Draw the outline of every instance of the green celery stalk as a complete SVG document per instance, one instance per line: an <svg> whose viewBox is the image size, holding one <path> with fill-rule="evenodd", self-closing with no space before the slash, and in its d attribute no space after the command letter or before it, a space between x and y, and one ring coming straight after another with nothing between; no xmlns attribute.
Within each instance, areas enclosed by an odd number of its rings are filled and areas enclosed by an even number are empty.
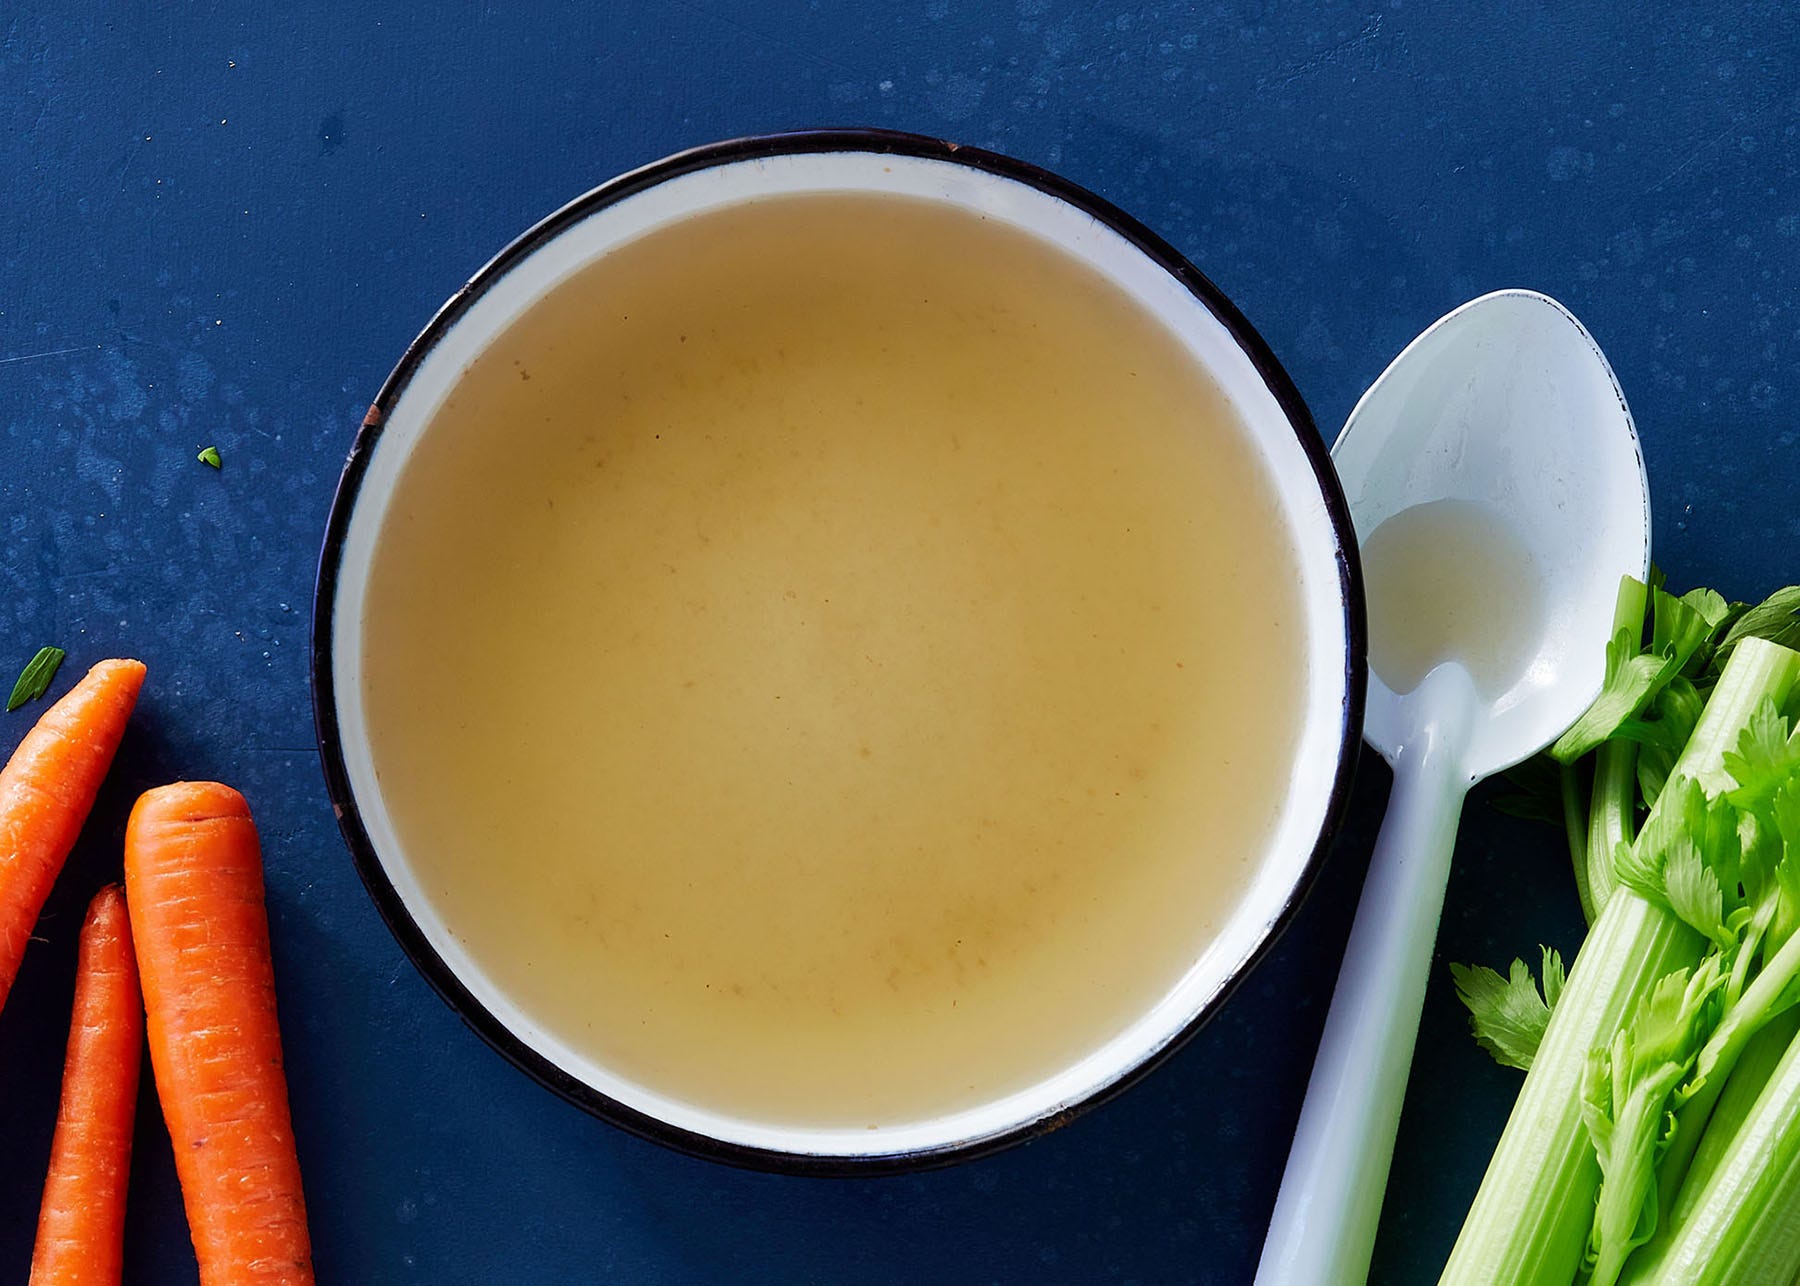
<svg viewBox="0 0 1800 1286"><path fill-rule="evenodd" d="M1591 819L1581 793L1579 776L1574 765L1558 765L1558 774L1563 823L1568 843L1577 892L1585 923L1592 925L1600 910L1593 891L1588 842Z"/></svg>
<svg viewBox="0 0 1800 1286"><path fill-rule="evenodd" d="M1560 757L1561 801L1579 900L1587 923L1592 925L1616 884L1610 861L1616 843L1631 840L1637 789L1635 773L1637 751L1634 743L1616 736L1600 743L1594 758L1592 789L1585 811L1573 759ZM1627 575L1620 582L1612 625L1614 646L1622 656L1642 642L1649 591L1647 584ZM1639 702L1650 699L1648 690L1638 696Z"/></svg>
<svg viewBox="0 0 1800 1286"><path fill-rule="evenodd" d="M1446 1286L1486 1283L1551 1286L1574 1281L1588 1240L1601 1173L1582 1121L1583 1084L1590 1052L1609 1042L1664 975L1699 963L1706 940L1670 913L1621 886L1607 900L1568 977L1519 1096L1440 1280ZM1732 785L1722 761L1765 696L1783 704L1800 680L1800 653L1756 639L1746 639L1737 645L1671 775L1690 776L1715 793Z"/></svg>
<svg viewBox="0 0 1800 1286"><path fill-rule="evenodd" d="M1660 1164L1660 1179L1666 1195L1682 1185L1702 1139L1712 1134L1712 1117L1724 1090L1736 1079L1736 1069L1746 1051L1768 1022L1782 992L1788 989L1800 967L1800 933L1790 937L1727 1013L1707 1044L1711 1070L1697 1092L1676 1114L1677 1127Z"/></svg>
<svg viewBox="0 0 1800 1286"><path fill-rule="evenodd" d="M1710 953L1692 975L1681 969L1661 979L1648 999L1613 1037L1610 1047L1591 1060L1585 1092L1587 1132L1597 1151L1602 1175L1589 1246L1591 1286L1615 1286L1631 1252L1653 1235L1659 1219L1655 1142L1663 1127L1668 1099L1692 1066L1704 1034L1707 1017L1723 979L1722 957Z"/></svg>
<svg viewBox="0 0 1800 1286"><path fill-rule="evenodd" d="M1757 829L1767 840L1753 846L1762 853L1755 866L1774 858L1774 866L1754 880L1745 875L1745 892L1757 890L1758 906L1733 913L1744 919L1724 1016L1708 1039L1694 1070L1695 1083L1684 1090L1674 1118L1674 1131L1660 1164L1659 1180L1665 1209L1681 1185L1705 1131L1710 1134L1709 1118L1742 1053L1767 1023L1793 1005L1796 979L1800 979L1800 933L1793 932L1791 908L1800 859L1800 766L1794 756L1797 734L1765 708L1765 715L1725 765L1738 783L1728 798L1753 810ZM1758 957L1763 961L1752 977L1750 967Z"/></svg>
<svg viewBox="0 0 1800 1286"><path fill-rule="evenodd" d="M1578 871L1578 884L1585 883L1593 910L1588 918L1590 925L1617 886L1610 859L1618 843L1631 841L1637 795L1636 769L1637 745L1619 737L1603 743L1596 752L1587 829L1585 872ZM1626 576L1619 589L1612 626L1615 635L1622 630L1643 632L1649 588L1641 581Z"/></svg>
<svg viewBox="0 0 1800 1286"><path fill-rule="evenodd" d="M1663 975L1694 965L1702 955L1704 939L1677 919L1629 890L1618 890L1609 901L1579 953L1441 1279L1442 1286L1511 1283L1521 1286L1560 1286L1573 1281L1587 1244L1601 1172L1582 1120L1582 1089L1589 1053L1624 1025L1639 1001Z"/></svg>
<svg viewBox="0 0 1800 1286"><path fill-rule="evenodd" d="M1774 1017L1747 1043L1715 1106L1682 1181L1698 1192L1725 1155L1795 1036L1800 1034L1800 1009L1789 1009ZM1673 1206L1676 1194L1671 1192L1664 1233L1658 1240L1667 1240L1675 1223ZM1642 1253L1651 1254L1658 1242L1654 1242Z"/></svg>
<svg viewBox="0 0 1800 1286"><path fill-rule="evenodd" d="M1730 611L1722 599L1710 590L1694 590L1678 599L1658 589L1651 591L1651 642L1644 648L1642 614L1631 616L1632 597L1645 588L1628 576L1623 582L1615 605L1615 632L1606 649L1606 673L1601 693L1572 727L1547 750L1551 757L1562 763L1573 763L1602 745L1643 712L1668 683L1702 655L1714 630Z"/></svg>
<svg viewBox="0 0 1800 1286"><path fill-rule="evenodd" d="M1637 797L1637 746L1628 740L1614 739L1603 744L1596 753L1586 849L1586 882L1596 914L1606 905L1618 883L1612 865L1612 855L1620 842L1629 843L1634 837L1634 813Z"/></svg>
<svg viewBox="0 0 1800 1286"><path fill-rule="evenodd" d="M1800 1272L1800 1042L1790 1041L1753 1104L1720 1152L1697 1162L1675 1203L1667 1236L1654 1239L1629 1264L1623 1281L1630 1286L1766 1286L1793 1281Z"/></svg>

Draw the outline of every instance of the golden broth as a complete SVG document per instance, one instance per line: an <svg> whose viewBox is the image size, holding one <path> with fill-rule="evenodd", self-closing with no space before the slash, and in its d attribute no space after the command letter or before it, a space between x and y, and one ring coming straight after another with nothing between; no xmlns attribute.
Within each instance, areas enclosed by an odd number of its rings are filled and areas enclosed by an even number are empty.
<svg viewBox="0 0 1800 1286"><path fill-rule="evenodd" d="M713 213L626 245L562 285L472 364L401 478L373 565L365 625L367 714L380 783L415 877L450 932L532 1019L572 1047L644 1086L721 1113L800 1126L888 1125L926 1118L1034 1084L1124 1029L1188 970L1245 889L1282 807L1305 691L1296 563L1269 481L1208 375L1129 296L1042 242L972 215L905 198L776 197Z"/></svg>
<svg viewBox="0 0 1800 1286"><path fill-rule="evenodd" d="M1491 699L1504 694L1524 674L1543 630L1544 607L1541 582L1532 556L1515 530L1494 509L1462 500L1438 500L1408 508L1384 519L1361 545L1367 599L1371 666L1394 693L1410 693L1438 664L1454 658L1468 670L1480 694Z"/></svg>

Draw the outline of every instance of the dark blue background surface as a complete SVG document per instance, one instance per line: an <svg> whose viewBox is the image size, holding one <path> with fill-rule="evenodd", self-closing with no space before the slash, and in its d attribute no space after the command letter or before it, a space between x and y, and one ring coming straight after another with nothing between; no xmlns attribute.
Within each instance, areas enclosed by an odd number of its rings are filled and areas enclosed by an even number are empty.
<svg viewBox="0 0 1800 1286"><path fill-rule="evenodd" d="M1800 381L1800 22L1779 3L1672 6L1647 19L1634 6L1383 4L876 3L634 3L611 5L473 5L117 6L29 3L0 10L0 666L9 675L45 642L71 652L59 689L105 654L143 656L152 678L118 767L41 927L0 1029L0 1281L23 1281L54 1107L80 906L116 870L123 815L138 789L176 776L218 776L244 788L263 826L294 1109L322 1280L340 1282L1248 1282L1383 794L1386 771L1365 764L1352 822L1314 896L1277 951L1196 1041L1145 1084L1051 1137L997 1158L907 1179L821 1182L740 1173L661 1151L580 1114L510 1070L430 993L376 919L335 832L313 749L304 652L317 537L350 433L389 367L438 303L514 233L604 177L690 144L748 132L820 124L877 124L948 136L1049 165L1141 216L1231 293L1287 365L1328 436L1388 359L1430 319L1488 288L1531 285L1567 301L1607 349L1640 422L1656 501L1656 553L1673 580L1751 598L1800 575L1800 448L1792 406ZM1374 1279L1432 1280L1505 1113L1514 1082L1467 1041L1441 968L1435 971ZM1571 947L1579 924L1555 835L1498 817L1477 797L1464 824L1441 955L1500 962L1544 938ZM131 1197L131 1281L194 1280L166 1137L147 1098ZM222 473L193 460L208 442L223 452ZM0 723L5 748L27 725L18 714Z"/></svg>

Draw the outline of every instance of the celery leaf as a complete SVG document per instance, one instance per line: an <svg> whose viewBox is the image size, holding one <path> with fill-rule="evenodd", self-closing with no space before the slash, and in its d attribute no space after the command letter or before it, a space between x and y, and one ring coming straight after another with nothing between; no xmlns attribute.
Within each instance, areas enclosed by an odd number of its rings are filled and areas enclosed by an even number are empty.
<svg viewBox="0 0 1800 1286"><path fill-rule="evenodd" d="M1653 806L1675 762L1699 721L1705 702L1691 681L1678 674L1657 694L1652 703L1653 719L1633 721L1640 749L1635 766L1639 789L1647 807Z"/></svg>
<svg viewBox="0 0 1800 1286"><path fill-rule="evenodd" d="M1664 976L1609 1042L1591 1053L1582 1089L1581 1117L1596 1153L1602 1176L1586 1260L1593 1286L1614 1286L1628 1254L1655 1234L1658 1218L1657 1161L1670 1142L1670 1098L1687 1074L1717 1019L1716 995L1724 980L1718 955L1708 956L1692 973L1682 968Z"/></svg>
<svg viewBox="0 0 1800 1286"><path fill-rule="evenodd" d="M1738 808L1766 817L1777 792L1800 775L1800 728L1792 731L1772 700L1765 697L1752 714L1734 749L1725 752L1722 765L1735 784L1727 796Z"/></svg>
<svg viewBox="0 0 1800 1286"><path fill-rule="evenodd" d="M1645 709L1662 689L1698 656L1729 609L1723 599L1711 590L1694 590L1678 599L1659 588L1652 591L1652 637L1649 647L1640 652L1632 628L1621 628L1607 644L1605 677L1601 694L1568 732L1552 746L1549 753L1562 763L1572 762L1611 738Z"/></svg>
<svg viewBox="0 0 1800 1286"><path fill-rule="evenodd" d="M1719 645L1718 652L1720 658L1745 637L1762 638L1800 651L1800 586L1788 586L1775 592L1757 606L1749 608L1736 618Z"/></svg>
<svg viewBox="0 0 1800 1286"><path fill-rule="evenodd" d="M1548 947L1540 947L1542 955L1541 970L1543 997L1547 1011L1553 1011L1566 981L1566 972L1560 955L1555 949Z"/></svg>
<svg viewBox="0 0 1800 1286"><path fill-rule="evenodd" d="M1700 588L1675 598L1660 590L1653 593L1652 653L1673 661L1675 671L1679 672L1700 654L1718 624L1725 619L1729 609L1723 597L1711 589Z"/></svg>
<svg viewBox="0 0 1800 1286"><path fill-rule="evenodd" d="M1725 951L1735 949L1744 926L1746 861L1743 816L1725 795L1708 797L1698 780L1683 775L1671 784L1662 805L1647 821L1634 842L1617 844L1614 854L1614 873L1619 883L1655 904L1663 907ZM1753 855L1748 887L1757 892L1767 885L1766 875Z"/></svg>
<svg viewBox="0 0 1800 1286"><path fill-rule="evenodd" d="M1778 903L1770 933L1771 941L1778 945L1800 930L1800 782L1791 782L1776 795L1771 813L1775 824L1768 830L1777 842L1771 847L1779 847L1781 855L1773 864L1773 875L1778 891Z"/></svg>
<svg viewBox="0 0 1800 1286"><path fill-rule="evenodd" d="M1449 965L1457 995L1470 1013L1470 1027L1478 1044L1503 1065L1528 1070L1540 1044L1551 1011L1566 979L1560 954L1548 947L1542 949L1542 993L1533 979L1529 967L1520 959L1513 960L1507 977L1486 966Z"/></svg>
<svg viewBox="0 0 1800 1286"><path fill-rule="evenodd" d="M1621 724L1635 716L1652 697L1659 683L1669 677L1664 660L1652 653L1640 652L1631 628L1621 628L1606 646L1605 676L1602 691L1585 713L1549 750L1550 756L1563 763L1570 763L1593 750L1616 733Z"/></svg>
<svg viewBox="0 0 1800 1286"><path fill-rule="evenodd" d="M1681 920L1723 948L1729 948L1735 944L1735 935L1726 927L1721 880L1706 864L1697 845L1685 838L1670 849L1662 871L1664 893L1669 907Z"/></svg>

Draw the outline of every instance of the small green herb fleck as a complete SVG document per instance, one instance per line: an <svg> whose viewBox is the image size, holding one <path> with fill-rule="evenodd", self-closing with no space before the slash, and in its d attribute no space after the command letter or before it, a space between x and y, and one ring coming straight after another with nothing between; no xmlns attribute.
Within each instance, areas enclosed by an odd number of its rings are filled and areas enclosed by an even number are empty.
<svg viewBox="0 0 1800 1286"><path fill-rule="evenodd" d="M14 686L6 706L8 712L14 711L25 704L40 697L46 692L66 654L63 649L48 646L41 649L24 668Z"/></svg>
<svg viewBox="0 0 1800 1286"><path fill-rule="evenodd" d="M215 469L222 469L222 459L216 446L209 445L199 452L197 457L198 461L208 465Z"/></svg>

